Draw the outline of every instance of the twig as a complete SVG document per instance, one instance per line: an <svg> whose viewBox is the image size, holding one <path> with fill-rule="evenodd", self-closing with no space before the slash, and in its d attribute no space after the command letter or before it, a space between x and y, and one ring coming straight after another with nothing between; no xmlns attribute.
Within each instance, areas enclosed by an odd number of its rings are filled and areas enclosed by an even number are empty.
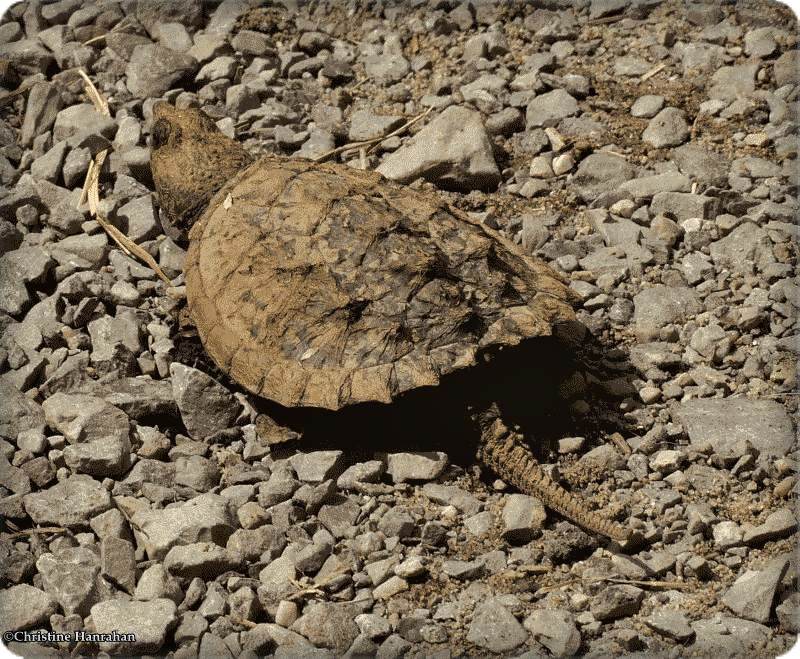
<svg viewBox="0 0 800 659"><path fill-rule="evenodd" d="M137 257L151 268L165 283L168 287L172 287L172 283L151 255L127 236L103 216L100 211L99 186L99 179L102 166L108 154L108 148L98 152L90 163L79 202L79 206L88 203L90 213L98 222L106 232L126 254ZM107 101L103 98L86 73L82 69L78 69L78 73L83 79L86 92L98 111L105 116L111 116Z"/></svg>
<svg viewBox="0 0 800 659"><path fill-rule="evenodd" d="M530 574L544 574L552 572L553 570L552 566L542 565L521 565L517 567L519 571Z"/></svg>
<svg viewBox="0 0 800 659"><path fill-rule="evenodd" d="M312 159L316 162L323 162L334 156L347 151L364 147L373 147L384 140L402 133L415 123L427 116L434 108L432 107L413 118L397 129L383 136L362 141L349 143L322 154ZM367 148L364 155L368 154L371 148Z"/></svg>
<svg viewBox="0 0 800 659"><path fill-rule="evenodd" d="M690 584L679 581L661 581L657 580L653 581L607 577L601 578L596 580L619 584L626 584L654 588L667 588L681 590L689 588Z"/></svg>
<svg viewBox="0 0 800 659"><path fill-rule="evenodd" d="M129 18L126 16L107 32L101 35L92 38L84 42L83 41L83 45L89 45L96 42L100 41L104 39L110 34L118 32L131 26L132 25L129 21Z"/></svg>
<svg viewBox="0 0 800 659"><path fill-rule="evenodd" d="M602 25L614 23L621 20L626 17L623 13L617 14L589 20L586 24L594 26L597 25Z"/></svg>
<svg viewBox="0 0 800 659"><path fill-rule="evenodd" d="M59 533L69 532L68 528L60 527L39 527L35 528L22 530L5 535L5 538L23 537L29 535L36 534Z"/></svg>
<svg viewBox="0 0 800 659"><path fill-rule="evenodd" d="M661 63L650 70L641 76L639 82L644 82L646 81L667 67L666 63Z"/></svg>

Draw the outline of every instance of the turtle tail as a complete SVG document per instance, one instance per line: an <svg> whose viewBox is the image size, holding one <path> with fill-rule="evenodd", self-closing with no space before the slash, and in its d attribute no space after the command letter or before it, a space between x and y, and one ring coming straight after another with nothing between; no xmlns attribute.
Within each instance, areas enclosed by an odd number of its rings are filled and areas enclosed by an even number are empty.
<svg viewBox="0 0 800 659"><path fill-rule="evenodd" d="M504 480L512 484L521 491L537 497L547 506L587 530L610 538L621 543L627 542L631 537L631 532L597 512L588 508L586 500L569 492L549 477L540 466L532 453L523 442L520 435L509 430L497 414L497 409L493 406L490 410L480 415L479 420L481 427L481 443L478 453L478 458L492 469Z"/></svg>

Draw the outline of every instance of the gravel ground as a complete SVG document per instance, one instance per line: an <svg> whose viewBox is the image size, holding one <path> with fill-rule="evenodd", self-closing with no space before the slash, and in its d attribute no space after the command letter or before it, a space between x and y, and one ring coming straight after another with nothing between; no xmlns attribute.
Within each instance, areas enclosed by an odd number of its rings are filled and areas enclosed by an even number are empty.
<svg viewBox="0 0 800 659"><path fill-rule="evenodd" d="M391 5L333 0L306 7L256 7L234 0L211 7L196 0L17 3L0 22L0 81L6 91L26 88L0 105L0 625L5 629L134 633L135 643L53 643L60 652L169 653L177 657L280 656L448 657L453 656L774 656L791 648L797 633L796 480L797 226L798 25L787 8L763 2L685 4L671 0L551 0L535 3L420 1ZM246 396L209 363L181 312L185 234L160 222L146 147L155 100L201 107L250 150L312 158L349 142L381 138L426 109L432 112L408 130L336 157L441 195L565 273L583 300L578 314L587 332L561 353L552 346L515 363L515 387L536 420L522 429L555 477L645 536L645 545L626 555L478 470L458 412L425 415L410 402L398 420L379 408L332 415L283 410ZM174 279L169 289L149 268L125 255L77 202L93 154L112 148L101 182L102 211ZM100 116L86 97L75 67L83 67L109 102L112 118ZM49 652L43 645L11 643L26 655Z"/></svg>

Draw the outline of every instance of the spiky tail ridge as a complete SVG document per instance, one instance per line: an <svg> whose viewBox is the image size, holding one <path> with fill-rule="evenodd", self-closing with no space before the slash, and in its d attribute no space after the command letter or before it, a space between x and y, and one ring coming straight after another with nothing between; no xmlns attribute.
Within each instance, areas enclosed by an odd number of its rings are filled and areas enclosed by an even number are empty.
<svg viewBox="0 0 800 659"><path fill-rule="evenodd" d="M631 533L619 524L604 517L599 512L588 509L586 501L580 497L567 491L546 474L536 460L532 453L523 442L520 435L511 431L496 414L496 410L481 415L481 445L478 451L478 458L497 473L502 479L512 484L522 492L538 497L542 503L587 530L610 538L621 543L629 540Z"/></svg>

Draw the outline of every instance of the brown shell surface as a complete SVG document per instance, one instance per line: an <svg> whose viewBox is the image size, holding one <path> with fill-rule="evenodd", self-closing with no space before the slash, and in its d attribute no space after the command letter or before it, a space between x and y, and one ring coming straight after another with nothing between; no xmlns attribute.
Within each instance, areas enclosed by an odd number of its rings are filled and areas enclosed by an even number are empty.
<svg viewBox="0 0 800 659"><path fill-rule="evenodd" d="M571 290L545 265L526 256L497 233L444 204L439 198L388 182L378 174L341 166L267 156L242 171L217 193L193 230L185 268L189 312L208 353L223 370L249 391L287 406L308 406L334 409L365 401L388 402L408 389L437 384L441 376L474 364L477 352L491 346L517 344L525 338L550 334L555 323L574 319Z"/></svg>

